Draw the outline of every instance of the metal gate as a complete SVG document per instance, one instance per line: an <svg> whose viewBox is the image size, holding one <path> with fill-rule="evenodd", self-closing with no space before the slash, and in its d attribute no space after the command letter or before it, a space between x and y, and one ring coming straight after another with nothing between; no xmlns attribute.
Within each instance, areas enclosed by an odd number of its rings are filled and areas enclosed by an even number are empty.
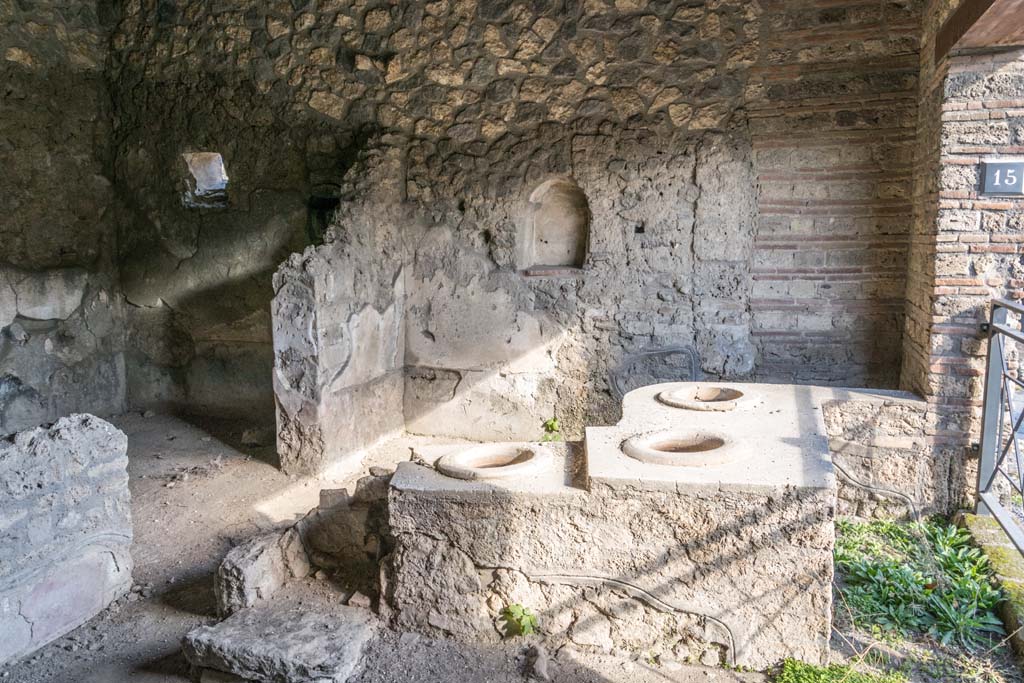
<svg viewBox="0 0 1024 683"><path fill-rule="evenodd" d="M1011 346L1014 342L1024 348L1024 334L1021 323L1024 318L1024 306L1007 300L993 299L989 324L982 329L988 336L988 348L985 381L977 493L977 513L993 515L1019 551L1024 552L1024 517L1020 514L1024 492L1024 466L1021 449L1020 432L1024 423L1024 383L1008 365ZM1021 399L1016 399L1018 390L1022 391Z"/></svg>

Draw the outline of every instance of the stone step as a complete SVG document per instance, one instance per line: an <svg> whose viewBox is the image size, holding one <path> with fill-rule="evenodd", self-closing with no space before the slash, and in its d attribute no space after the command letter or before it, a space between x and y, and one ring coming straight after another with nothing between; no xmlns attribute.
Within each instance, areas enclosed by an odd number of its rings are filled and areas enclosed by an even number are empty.
<svg viewBox="0 0 1024 683"><path fill-rule="evenodd" d="M226 620L214 625L196 628L184 637L183 651L190 663L199 668L233 675L241 679L263 683L342 683L355 673L360 666L365 645L377 634L378 625L377 618L367 610L336 605L324 606L286 602L242 609Z"/></svg>

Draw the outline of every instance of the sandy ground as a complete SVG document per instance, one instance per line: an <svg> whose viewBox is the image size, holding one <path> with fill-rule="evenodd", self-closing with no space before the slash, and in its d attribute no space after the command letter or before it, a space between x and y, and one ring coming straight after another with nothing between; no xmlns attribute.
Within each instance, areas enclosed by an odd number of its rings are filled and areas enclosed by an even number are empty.
<svg viewBox="0 0 1024 683"><path fill-rule="evenodd" d="M320 488L350 485L355 476L323 481L287 477L269 463L275 458L273 446L241 446L243 426L233 422L204 422L204 430L177 418L160 415L145 417L133 413L110 420L128 435L129 469L134 531L133 548L135 591L80 628L35 653L29 659L0 672L0 680L21 683L180 683L185 680L186 665L180 654L179 640L192 627L213 620L212 576L220 560L237 541L291 523L317 504ZM363 466L408 458L408 449L380 449ZM272 428L263 430L265 443L272 444Z"/></svg>

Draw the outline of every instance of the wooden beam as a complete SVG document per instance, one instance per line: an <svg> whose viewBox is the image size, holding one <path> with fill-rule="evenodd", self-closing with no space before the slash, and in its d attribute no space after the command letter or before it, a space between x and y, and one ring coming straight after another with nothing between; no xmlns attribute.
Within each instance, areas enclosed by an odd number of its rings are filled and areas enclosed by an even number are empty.
<svg viewBox="0 0 1024 683"><path fill-rule="evenodd" d="M941 27L936 38L935 51L935 62L939 62L952 48L976 48L1024 45L1024 0L965 0Z"/></svg>

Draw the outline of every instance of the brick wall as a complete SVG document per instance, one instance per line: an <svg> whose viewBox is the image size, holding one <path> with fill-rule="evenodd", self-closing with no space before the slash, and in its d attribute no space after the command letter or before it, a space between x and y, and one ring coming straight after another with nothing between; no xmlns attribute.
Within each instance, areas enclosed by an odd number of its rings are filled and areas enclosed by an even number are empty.
<svg viewBox="0 0 1024 683"><path fill-rule="evenodd" d="M981 404L984 346L978 340L978 323L987 319L991 297L1023 298L1024 272L1021 261L1021 245L1024 240L1024 199L979 197L980 163L988 158L1024 154L1024 49L989 54L956 56L949 60L941 116L940 162L934 260L935 278L931 292L931 316L932 328L926 393L938 403L964 415L966 406L976 418Z"/></svg>
<svg viewBox="0 0 1024 683"><path fill-rule="evenodd" d="M936 2L929 12L922 55L922 87L915 196L915 221L908 268L907 309L902 384L920 394L936 407L937 422L930 428L934 442L965 445L974 439L981 406L985 347L978 335L978 324L987 319L991 297L1021 298L1024 273L1020 255L1024 234L1024 200L978 197L980 162L993 157L1024 154L1024 50L1003 50L969 54L953 54L933 65L931 38L956 3Z"/></svg>
<svg viewBox="0 0 1024 683"><path fill-rule="evenodd" d="M759 223L755 244L752 314L762 360L758 375L775 380L892 387L898 382L907 244L912 214L911 183L917 105L918 39L921 18L919 2L839 2L820 0L812 2L766 2L761 62L752 77L750 114L760 188Z"/></svg>

